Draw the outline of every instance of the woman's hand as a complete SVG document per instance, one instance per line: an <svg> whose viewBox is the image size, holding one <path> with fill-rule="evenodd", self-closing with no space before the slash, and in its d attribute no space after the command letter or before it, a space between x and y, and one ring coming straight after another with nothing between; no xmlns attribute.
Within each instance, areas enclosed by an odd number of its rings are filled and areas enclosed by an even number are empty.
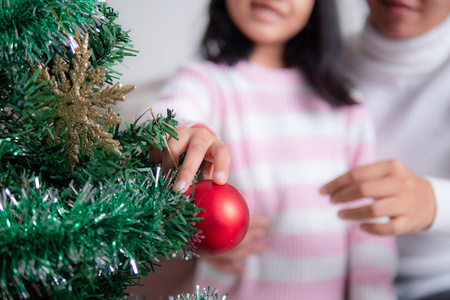
<svg viewBox="0 0 450 300"><path fill-rule="evenodd" d="M356 168L331 181L321 188L321 193L330 195L331 203L343 203L363 198L371 198L376 199L372 204L356 208L339 211L339 218L353 220L361 220L386 216L390 218L390 222L383 224L367 223L361 224L361 229L376 235L398 235L408 233L414 233L429 228L433 223L436 212L436 203L431 184L426 180L418 176L398 160L388 160Z"/></svg>
<svg viewBox="0 0 450 300"><path fill-rule="evenodd" d="M266 236L268 228L270 224L269 220L265 216L259 215L251 216L249 227L246 236L239 246L231 252L221 256L212 257L202 256L201 259L205 260L214 267L224 272L242 275L247 271L242 261L249 255L261 252L265 248L265 244L261 239Z"/></svg>

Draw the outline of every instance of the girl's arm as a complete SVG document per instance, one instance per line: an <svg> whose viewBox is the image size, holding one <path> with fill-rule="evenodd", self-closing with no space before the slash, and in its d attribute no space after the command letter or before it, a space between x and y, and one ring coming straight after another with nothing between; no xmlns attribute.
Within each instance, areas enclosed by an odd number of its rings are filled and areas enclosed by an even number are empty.
<svg viewBox="0 0 450 300"><path fill-rule="evenodd" d="M211 79L206 65L195 64L178 72L166 85L162 90L156 102L152 107L152 112L164 114L169 109L173 110L180 125L176 130L178 134L179 141L172 138L168 140L168 147L171 151L165 150L160 154L155 153L156 161L161 161L164 172L177 166L180 154L186 154L174 187L174 191L185 192L193 181L195 175L200 168L204 169L203 179L210 178L217 184L226 184L231 155L228 149L215 133L214 124L220 124L220 108L217 104L218 100L216 94L217 87ZM152 114L148 114L146 118L150 118Z"/></svg>

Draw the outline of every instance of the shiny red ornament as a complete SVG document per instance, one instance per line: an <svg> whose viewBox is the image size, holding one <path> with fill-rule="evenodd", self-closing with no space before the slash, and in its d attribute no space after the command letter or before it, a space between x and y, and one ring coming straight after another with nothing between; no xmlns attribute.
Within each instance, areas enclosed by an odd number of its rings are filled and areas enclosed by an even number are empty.
<svg viewBox="0 0 450 300"><path fill-rule="evenodd" d="M189 197L194 190L193 200L196 206L205 210L198 213L197 217L205 218L194 226L203 232L195 233L194 237L191 241L191 247L192 251L198 254L203 255L215 256L224 254L236 248L244 238L247 232L249 224L249 210L246 201L240 192L231 185L227 184L223 185L214 184L212 180L205 180L198 182L186 192Z"/></svg>

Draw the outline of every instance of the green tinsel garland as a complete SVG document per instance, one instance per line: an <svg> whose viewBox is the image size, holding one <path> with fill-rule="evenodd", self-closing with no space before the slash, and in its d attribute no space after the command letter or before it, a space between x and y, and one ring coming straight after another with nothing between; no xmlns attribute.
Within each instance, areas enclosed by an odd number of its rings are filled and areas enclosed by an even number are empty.
<svg viewBox="0 0 450 300"><path fill-rule="evenodd" d="M100 299L115 299L125 296L124 288L128 284L132 284L132 280L149 272L146 262L155 262L174 253L185 256L190 254L187 244L194 229L191 224L197 220L193 215L198 210L186 197L172 192L170 178L162 176L158 169L150 169L132 180L96 186L88 182L80 191L70 186L63 191L41 185L39 177L23 178L20 191L14 192L5 187L0 196L0 295L5 298L36 299L86 299L96 296Z"/></svg>

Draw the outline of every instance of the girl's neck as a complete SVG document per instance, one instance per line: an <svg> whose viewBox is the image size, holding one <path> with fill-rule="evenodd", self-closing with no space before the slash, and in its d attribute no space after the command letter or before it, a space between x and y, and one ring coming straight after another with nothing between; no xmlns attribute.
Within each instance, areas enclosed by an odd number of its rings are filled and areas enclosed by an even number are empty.
<svg viewBox="0 0 450 300"><path fill-rule="evenodd" d="M286 66L283 59L283 55L284 47L280 46L268 45L255 45L254 49L252 53L249 58L249 61L269 68L285 68Z"/></svg>

